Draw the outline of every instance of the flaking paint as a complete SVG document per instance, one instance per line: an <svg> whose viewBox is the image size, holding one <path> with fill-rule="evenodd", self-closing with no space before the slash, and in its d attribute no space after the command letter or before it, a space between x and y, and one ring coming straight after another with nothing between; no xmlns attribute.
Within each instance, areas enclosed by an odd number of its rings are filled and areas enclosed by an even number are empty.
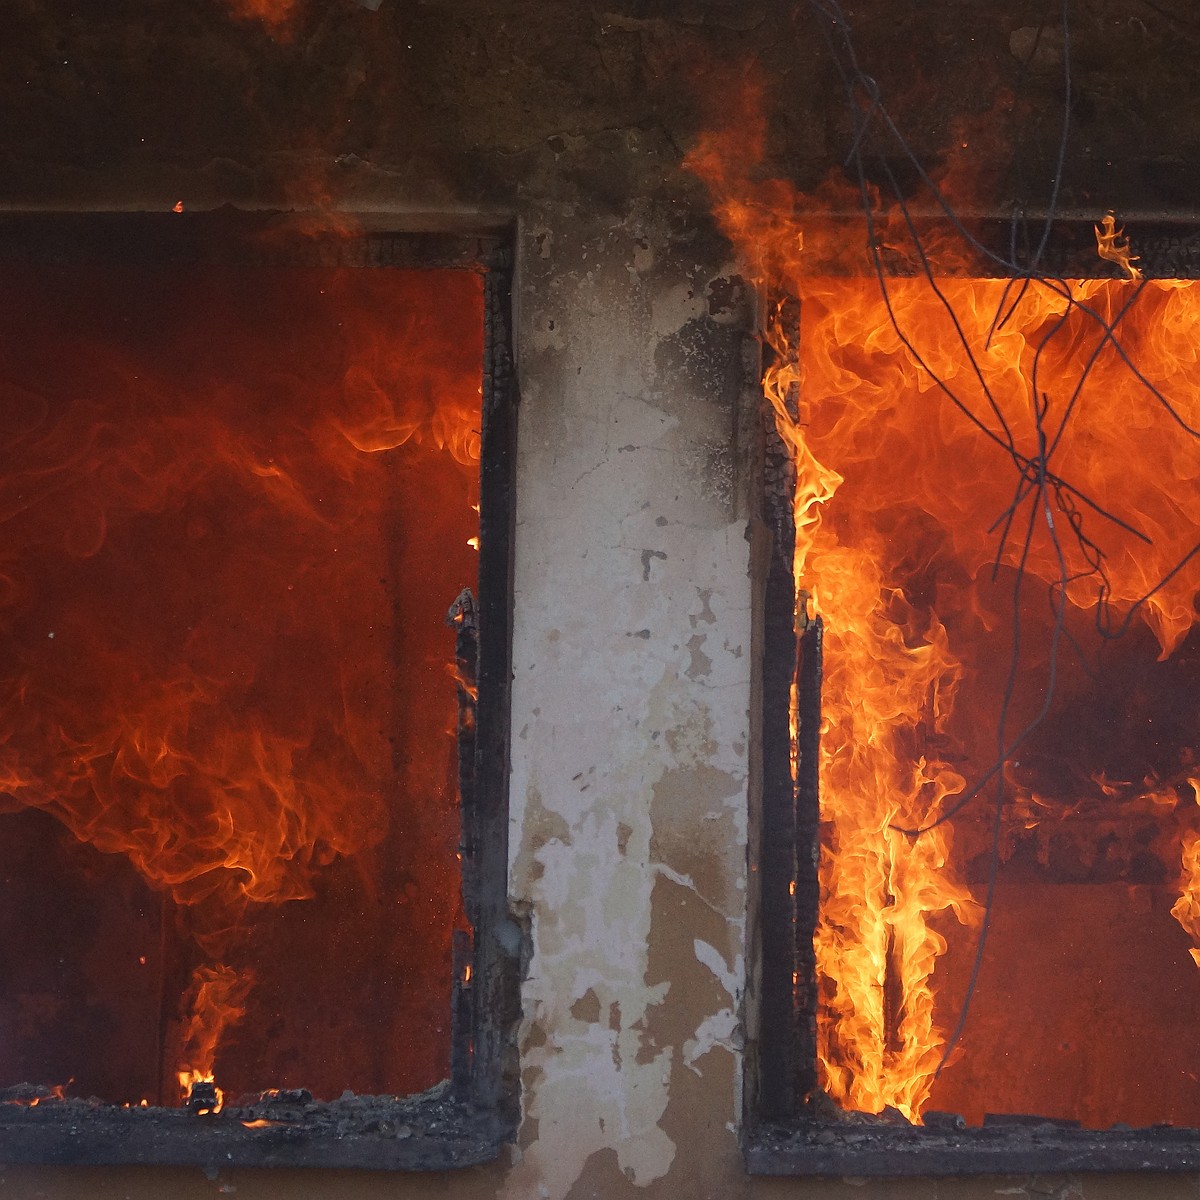
<svg viewBox="0 0 1200 1200"><path fill-rule="evenodd" d="M668 1177L681 1150L664 1123L678 1070L702 1074L714 1054L733 1055L739 997L731 966L740 959L743 918L737 815L745 811L748 666L706 632L721 621L725 637L740 645L749 641L748 554L743 518L719 490L680 469L693 464L698 428L709 441L733 419L723 398L663 377L659 348L703 313L702 288L662 229L638 230L618 224L596 229L578 250L581 272L550 261L557 287L527 280L532 304L554 303L557 315L526 311L524 320L537 332L553 323L558 342L535 336L522 402L525 427L587 429L592 436L522 442L515 595L514 714L540 708L540 724L515 750L512 782L513 898L531 913L531 963L524 989L523 1054L540 1072L537 1092L524 1097L526 1119L537 1121L537 1137L524 1145L503 1193L566 1196L598 1161L639 1189ZM731 860L710 874L687 848L731 838ZM549 811L567 833L530 850L529 831L545 828ZM559 532L553 542L521 536L550 512ZM538 245L566 241L549 212L538 223ZM733 1091L724 1098L730 1126L737 1108ZM574 372L543 360L567 355ZM650 244L676 252L649 255Z"/></svg>

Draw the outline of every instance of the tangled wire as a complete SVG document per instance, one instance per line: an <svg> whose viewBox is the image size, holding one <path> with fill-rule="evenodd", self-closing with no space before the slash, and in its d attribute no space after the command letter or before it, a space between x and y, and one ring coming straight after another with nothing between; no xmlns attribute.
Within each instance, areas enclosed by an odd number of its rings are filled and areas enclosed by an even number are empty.
<svg viewBox="0 0 1200 1200"><path fill-rule="evenodd" d="M810 0L842 87L854 128L844 168L856 184L867 231L869 259L894 333L940 394L1012 462L1012 499L987 531L996 541L991 573L994 581L1003 560L1014 566L1011 600L1011 651L995 735L995 758L953 803L919 826L899 831L916 840L982 798L991 798L990 850L981 921L965 995L936 1070L939 1075L960 1040L979 981L994 910L1004 812L1009 798L1004 768L1046 718L1053 705L1063 647L1072 645L1083 662L1084 654L1065 626L1068 588L1078 595L1080 584L1095 586L1094 622L1097 635L1106 641L1122 637L1146 604L1188 567L1200 552L1199 540L1135 601L1115 603L1103 542L1103 528L1116 527L1148 546L1152 538L1056 470L1067 429L1078 410L1081 394L1103 350L1110 347L1153 403L1161 408L1184 438L1200 439L1198 430L1142 372L1121 340L1121 324L1141 298L1148 282L1142 278L1110 320L1046 268L1047 252L1057 217L1070 138L1073 92L1070 0L1049 0L1017 86L1023 87L1028 64L1052 21L1061 29L1061 113L1055 168L1041 218L1032 222L1015 206L1009 222L1007 253L1000 253L974 236L902 134L886 105L879 84L861 67L851 24L838 0ZM983 371L954 306L942 287L908 195L897 174L895 162L904 162L966 249L993 273L1007 278L989 330L988 341L1004 328L1030 288L1050 289L1065 305L1035 348L1029 382L1033 422L1033 440L1022 448ZM897 315L880 225L880 199L890 212L899 216L911 258L954 329L972 387L977 383L980 397L972 403L933 368ZM1048 586L1052 614L1043 701L1030 720L1013 730L1012 709L1022 651L1020 604L1034 535L1047 537L1059 570ZM1065 402L1053 403L1038 381L1046 351L1072 317L1089 321L1100 336Z"/></svg>

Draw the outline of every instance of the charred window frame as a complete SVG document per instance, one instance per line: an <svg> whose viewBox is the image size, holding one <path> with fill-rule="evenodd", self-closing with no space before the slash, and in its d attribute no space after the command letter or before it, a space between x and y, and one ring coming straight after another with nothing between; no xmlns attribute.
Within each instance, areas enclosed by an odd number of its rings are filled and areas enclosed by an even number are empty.
<svg viewBox="0 0 1200 1200"><path fill-rule="evenodd" d="M759 707L760 753L757 829L752 822L750 856L759 972L751 980L743 1145L747 1170L756 1175L889 1177L1120 1171L1194 1171L1200 1156L1200 1130L1168 1126L1096 1130L1016 1115L970 1129L951 1119L919 1127L828 1121L805 1104L817 1084L817 982L813 938L818 919L819 785L817 768L823 662L822 621L797 618L793 557L796 535L792 505L796 473L765 398L760 433L761 489L759 515L766 545L759 557L756 608L762 634L756 702ZM1136 223L1140 264L1151 278L1200 279L1200 231L1193 217L1153 215ZM1055 221L1042 272L1051 278L1078 279L1110 275L1097 260L1091 219ZM802 309L795 298L782 294L763 297L786 325L789 345L799 345L803 335ZM982 220L976 232L981 241L1003 252L1012 237L1011 221ZM786 397L795 414L798 395Z"/></svg>
<svg viewBox="0 0 1200 1200"><path fill-rule="evenodd" d="M462 221L438 232L379 229L378 216L364 232L326 234L290 214L220 210L209 213L116 213L10 214L0 218L0 263L45 266L217 265L474 271L484 280L478 597L463 593L448 616L447 664L458 658L462 893L471 933L455 935L453 946L450 1079L420 1095L315 1103L304 1093L281 1092L255 1110L200 1116L186 1108L131 1108L81 1101L0 1104L0 1160L13 1164L271 1166L427 1171L466 1167L493 1160L514 1134L519 1105L516 1041L522 935L507 909L508 801L515 447L518 398L512 351L512 237L508 227Z"/></svg>

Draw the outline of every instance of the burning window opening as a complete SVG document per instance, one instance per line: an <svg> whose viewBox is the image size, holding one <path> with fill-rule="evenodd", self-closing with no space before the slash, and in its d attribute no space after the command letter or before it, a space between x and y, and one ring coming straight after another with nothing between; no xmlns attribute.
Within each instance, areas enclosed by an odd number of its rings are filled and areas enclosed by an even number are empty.
<svg viewBox="0 0 1200 1200"><path fill-rule="evenodd" d="M0 1087L17 1160L61 1153L60 1132L18 1128L58 1107L103 1126L121 1112L147 1126L163 1105L263 1140L299 1122L317 1134L443 1126L439 1144L413 1136L420 1166L486 1158L493 1140L463 1126L454 1105L488 1090L475 1076L475 1043L492 1035L473 1001L472 973L487 966L490 884L480 881L480 825L493 821L497 786L478 777L477 740L493 757L502 715L476 707L481 689L494 696L507 593L488 598L487 575L507 553L506 518L496 510L498 464L479 474L485 403L503 426L503 294L466 254L465 269L353 269L199 264L3 266L6 338L0 350L5 445L3 594L5 734L0 749L5 899L0 935L12 966L3 983ZM344 1165L402 1165L393 1146L385 1155L333 1153ZM195 1161L174 1131L150 1161ZM253 1141L235 1143L241 1162L257 1161ZM420 1093L398 1116L393 1098ZM484 605L475 603L483 554Z"/></svg>
<svg viewBox="0 0 1200 1200"><path fill-rule="evenodd" d="M781 342L795 327L777 320L776 344L786 351L766 382L795 474L795 575L802 663L790 707L799 724L795 855L786 890L797 896L789 1007L801 1041L793 1073L816 1120L874 1113L873 1122L991 1125L1013 1114L1086 1126L1200 1126L1199 1049L1190 1016L1200 995L1197 969L1197 799L1194 624L1200 509L1192 494L1200 466L1193 373L1200 297L1189 282L1033 281L887 279L889 312L874 278L803 279L798 362ZM807 846L820 844L819 871L809 869Z"/></svg>
<svg viewBox="0 0 1200 1200"><path fill-rule="evenodd" d="M1197 274L1183 220L1138 223L1139 260L1113 213L1094 224L1063 212L1073 104L1068 5L1061 7L1061 119L1041 187L1008 176L1009 152L1048 119L1004 92L991 112L965 117L934 163L907 141L839 3L813 0L810 7L846 96L839 138L845 169L801 190L798 167L778 147L767 83L753 76L687 160L710 190L714 215L768 295L784 297L765 333L764 521L773 537L760 590L764 627L758 925L764 961L748 1063L750 1169L767 1174L879 1175L1070 1169L1189 1169L1200 1141L1200 1059L1190 1018L1197 996L1195 688L1200 413L1195 412L1194 286L1169 276ZM1095 280L1097 253L1125 278Z"/></svg>
<svg viewBox="0 0 1200 1200"><path fill-rule="evenodd" d="M1186 1014L1195 1003L1194 769L1189 707L1200 515L1192 501L1200 423L1191 416L1193 295L1185 282L1145 279L1113 213L1086 230L1092 253L1117 266L1126 280L1068 280L1097 273L1095 258L1081 267L1082 231L1058 212L1073 101L1065 10L1060 149L1044 195L1000 206L1003 112L976 118L992 154L969 155L968 119L935 169L908 145L856 48L853 23L837 5L812 5L846 94L845 178L831 176L808 194L763 170L768 127L762 89L748 86L737 119L703 137L688 159L711 191L715 216L771 294L787 296L767 334L766 521L776 537L763 587L761 925L764 954L752 1116L778 1125L751 1135L747 1156L754 1170L877 1174L1056 1168L1072 1150L1091 1167L1186 1165L1200 1125L1196 1045ZM1184 1140L1118 1134L1110 1127L1174 1122ZM1039 1126L1034 1142L998 1139L998 1127ZM1079 1126L1080 1139L1044 1137L1045 1122ZM1149 274L1171 275L1169 249L1159 259L1142 249Z"/></svg>

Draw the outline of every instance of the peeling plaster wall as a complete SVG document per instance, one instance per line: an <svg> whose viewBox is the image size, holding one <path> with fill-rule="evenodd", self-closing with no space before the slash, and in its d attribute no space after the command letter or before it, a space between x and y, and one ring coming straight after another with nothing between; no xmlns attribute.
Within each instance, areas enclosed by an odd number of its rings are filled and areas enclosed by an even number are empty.
<svg viewBox="0 0 1200 1200"><path fill-rule="evenodd" d="M515 598L511 895L529 913L532 949L521 1036L525 1105L520 1158L504 1194L565 1196L577 1178L598 1168L641 1187L690 1168L697 1134L724 1161L736 1160L738 1026L743 960L751 614L743 478L731 444L740 382L740 331L716 325L709 314L712 248L672 234L653 213L590 223L567 208L545 207L527 217L522 235L520 345L523 384Z"/></svg>

